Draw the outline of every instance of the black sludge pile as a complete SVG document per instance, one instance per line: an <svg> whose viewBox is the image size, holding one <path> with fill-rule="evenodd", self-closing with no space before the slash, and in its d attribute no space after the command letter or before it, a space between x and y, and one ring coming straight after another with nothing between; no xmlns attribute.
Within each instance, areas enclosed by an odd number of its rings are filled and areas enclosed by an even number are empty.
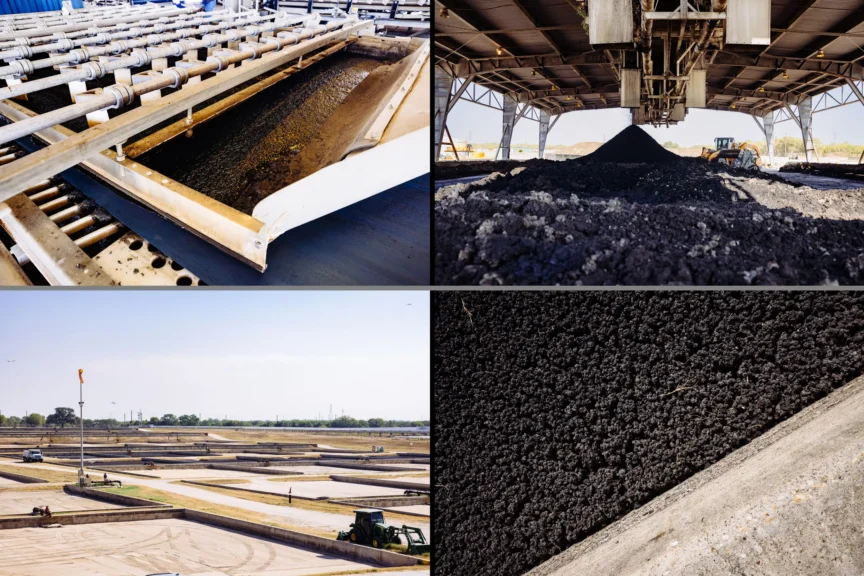
<svg viewBox="0 0 864 576"><path fill-rule="evenodd" d="M449 576L506 576L522 574L705 468L864 371L864 294L829 292L623 292L528 292L444 293L433 293L435 440L434 480L437 488L434 507L436 572Z"/></svg>
<svg viewBox="0 0 864 576"><path fill-rule="evenodd" d="M576 160L581 163L590 162L649 163L675 162L679 160L679 156L667 150L642 129L635 125L631 125L623 130L593 153Z"/></svg>
<svg viewBox="0 0 864 576"><path fill-rule="evenodd" d="M839 219L794 209L804 195L817 206L826 198L813 198L775 175L737 169L692 158L681 158L663 148L639 127L631 126L590 155L575 160L535 163L467 184L458 184L437 190L435 208L436 284L644 285L682 284L713 285L776 285L859 284L864 278L864 219ZM770 198L775 209L753 200Z"/></svg>

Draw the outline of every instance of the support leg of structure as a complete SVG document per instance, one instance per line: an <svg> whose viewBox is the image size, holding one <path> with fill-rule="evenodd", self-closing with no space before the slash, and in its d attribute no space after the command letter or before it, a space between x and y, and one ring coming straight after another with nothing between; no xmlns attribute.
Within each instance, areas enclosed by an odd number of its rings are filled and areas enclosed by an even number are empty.
<svg viewBox="0 0 864 576"><path fill-rule="evenodd" d="M447 70L440 66L436 66L434 78L434 110L435 160L440 158L447 117L450 107L451 94L454 78Z"/></svg>
<svg viewBox="0 0 864 576"><path fill-rule="evenodd" d="M863 106L864 104L864 94L858 87L852 79L848 78L847 77L846 81L852 91L856 96Z"/></svg>
<svg viewBox="0 0 864 576"><path fill-rule="evenodd" d="M804 145L805 158L808 163L813 161L813 157L816 156L812 133L812 97L807 97L798 104L798 114Z"/></svg>
<svg viewBox="0 0 864 576"><path fill-rule="evenodd" d="M772 111L766 114L763 118L764 126L764 133L766 140L768 159L769 157L769 166L773 167L774 163L774 112Z"/></svg>
<svg viewBox="0 0 864 576"><path fill-rule="evenodd" d="M539 152L538 157L543 160L548 132L549 130L550 116L548 112L544 110L539 110Z"/></svg>
<svg viewBox="0 0 864 576"><path fill-rule="evenodd" d="M512 137L512 133L517 120L516 116L517 106L517 102L508 95L503 95L503 128L501 141L499 147L498 154L496 154L496 160L499 156L503 160L510 160L510 146Z"/></svg>

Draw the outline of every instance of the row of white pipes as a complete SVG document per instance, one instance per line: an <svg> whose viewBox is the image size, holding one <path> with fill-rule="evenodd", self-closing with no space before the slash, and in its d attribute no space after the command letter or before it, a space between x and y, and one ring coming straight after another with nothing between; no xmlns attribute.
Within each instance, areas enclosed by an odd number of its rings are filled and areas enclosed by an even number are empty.
<svg viewBox="0 0 864 576"><path fill-rule="evenodd" d="M191 7L193 8L173 9L149 12L143 14L135 13L124 13L118 16L95 21L76 22L34 29L8 31L0 33L0 41L6 41L24 38L49 37L53 35L66 33L139 21L143 19L163 18L171 18L184 14L188 14L200 11L200 7Z"/></svg>
<svg viewBox="0 0 864 576"><path fill-rule="evenodd" d="M0 50L11 50L18 47L39 47L56 43L61 40L70 40L74 42L86 41L89 37L96 38L103 34L122 33L138 28L172 25L191 19L202 18L201 13L189 13L172 18L154 14L149 17L143 17L136 22L116 24L103 27L94 26L82 30L65 33L56 33L46 36L40 31L34 31L33 37L22 37L0 43ZM216 19L235 13L221 11L215 11L207 14L207 18Z"/></svg>
<svg viewBox="0 0 864 576"><path fill-rule="evenodd" d="M365 22L357 22L356 16L350 16L346 19L329 21L326 25L316 25L279 33L274 37L263 38L263 43L227 54L209 56L204 63L188 67L174 67L165 69L158 77L132 86L117 84L105 88L102 94L71 105L18 122L0 127L0 145L7 143L45 129L101 110L121 108L129 105L142 95L165 88L179 88L191 78L209 73L217 73L243 61L259 58L267 53L294 46L298 57L302 55L304 42L323 35L334 37L369 25ZM119 68L139 67L149 64L153 58L180 57L189 51L204 48L212 48L226 42L235 42L243 38L286 27L295 23L296 18L283 17L270 22L227 31L223 34L208 34L199 40L187 40L173 43L167 47L149 50L134 50L130 56L109 62L92 62L85 64L75 77L83 80L82 73L93 74L95 78ZM34 82L45 82L56 77L49 77ZM7 97L0 94L0 99Z"/></svg>
<svg viewBox="0 0 864 576"><path fill-rule="evenodd" d="M158 8L154 5L145 5L140 7L114 7L94 9L79 9L70 14L63 14L59 12L15 14L15 15L0 16L0 30L5 32L19 30L35 29L82 22L96 22L108 18L116 17L125 14L135 14L144 15L148 13L166 10L164 6Z"/></svg>
<svg viewBox="0 0 864 576"><path fill-rule="evenodd" d="M199 34L204 34L204 38L196 42L210 41L204 47L213 47L221 43L213 40L213 32L226 31L234 41L249 34L240 34L246 30L245 25L277 19L275 15L260 16L252 15L238 22L228 21L219 24L203 25L194 30L181 30L171 34L152 35L136 40L115 42L101 48L84 48L76 50L64 57L69 58L80 59L82 64L79 69L66 71L56 75L5 87L0 89L0 100L23 95L77 81L94 80L117 70L148 65L155 59L173 56L179 57L200 46L193 46L193 41L172 42L167 46L145 50L139 48L146 46L159 46L170 40L182 39ZM15 75L17 70L24 74L30 74L34 70L27 68L35 64L27 60L13 61L8 67ZM105 62L90 62L90 58L104 53L115 55L128 51L129 55ZM279 26L288 26L303 23L307 16L278 19ZM262 31L273 30L277 24L264 22L261 26ZM4 69L0 69L1 77Z"/></svg>
<svg viewBox="0 0 864 576"><path fill-rule="evenodd" d="M0 78L11 76L16 77L32 74L35 70L57 66L81 64L97 56L122 54L136 48L157 45L174 40L225 29L232 26L250 24L268 19L275 16L242 15L229 13L222 13L212 18L201 17L185 18L169 24L156 23L149 26L132 28L114 33L102 33L73 40L61 39L54 42L33 47L22 46L0 51L0 60L17 59L4 66L0 66ZM58 53L66 53L32 61L28 58L45 52ZM18 94L11 94L0 96L1 100ZM139 38L136 40L124 40L127 38Z"/></svg>

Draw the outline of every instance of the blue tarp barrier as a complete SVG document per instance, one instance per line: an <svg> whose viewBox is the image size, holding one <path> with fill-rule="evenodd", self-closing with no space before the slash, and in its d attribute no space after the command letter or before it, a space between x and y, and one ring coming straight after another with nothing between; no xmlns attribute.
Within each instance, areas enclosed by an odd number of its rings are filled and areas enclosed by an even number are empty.
<svg viewBox="0 0 864 576"><path fill-rule="evenodd" d="M0 0L0 15L36 12L59 11L62 6L62 0ZM72 7L76 9L83 8L83 0L72 0Z"/></svg>

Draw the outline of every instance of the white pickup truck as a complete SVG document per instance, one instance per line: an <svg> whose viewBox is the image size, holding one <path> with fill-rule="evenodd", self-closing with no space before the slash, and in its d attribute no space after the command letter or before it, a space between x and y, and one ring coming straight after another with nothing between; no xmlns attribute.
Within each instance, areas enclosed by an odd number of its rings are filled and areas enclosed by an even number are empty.
<svg viewBox="0 0 864 576"><path fill-rule="evenodd" d="M43 462L43 457L40 449L28 449L23 451L23 456L24 462Z"/></svg>

